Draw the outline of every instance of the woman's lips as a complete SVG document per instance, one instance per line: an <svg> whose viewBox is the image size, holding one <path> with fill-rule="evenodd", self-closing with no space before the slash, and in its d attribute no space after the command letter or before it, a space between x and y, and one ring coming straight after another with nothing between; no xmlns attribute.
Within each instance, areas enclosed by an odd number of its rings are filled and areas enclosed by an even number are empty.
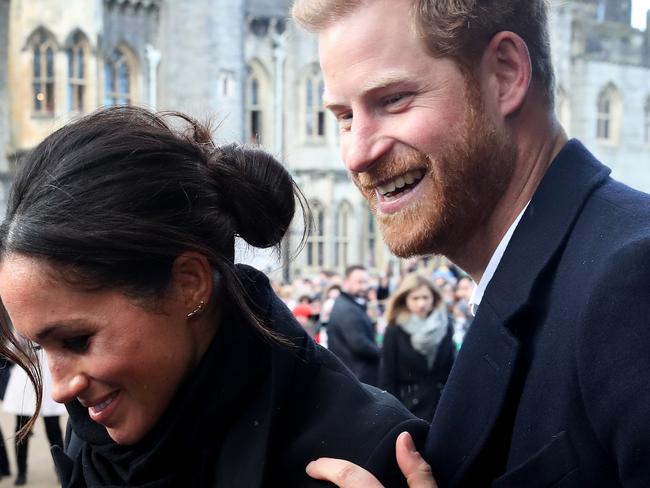
<svg viewBox="0 0 650 488"><path fill-rule="evenodd" d="M115 410L118 402L118 397L119 391L115 391L97 403L91 406L88 406L88 412L91 419L96 422L101 424L105 424L109 421L112 414Z"/></svg>

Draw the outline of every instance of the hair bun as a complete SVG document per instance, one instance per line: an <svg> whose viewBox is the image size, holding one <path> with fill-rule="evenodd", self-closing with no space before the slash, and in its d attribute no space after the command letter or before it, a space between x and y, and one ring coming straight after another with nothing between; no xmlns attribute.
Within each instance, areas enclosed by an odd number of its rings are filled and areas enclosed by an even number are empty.
<svg viewBox="0 0 650 488"><path fill-rule="evenodd" d="M295 196L297 189L293 180L285 167L272 156L260 149L234 144L218 147L209 163L212 177L231 212L235 221L236 233L250 245L260 248L267 248L279 244L288 229L295 212Z"/></svg>

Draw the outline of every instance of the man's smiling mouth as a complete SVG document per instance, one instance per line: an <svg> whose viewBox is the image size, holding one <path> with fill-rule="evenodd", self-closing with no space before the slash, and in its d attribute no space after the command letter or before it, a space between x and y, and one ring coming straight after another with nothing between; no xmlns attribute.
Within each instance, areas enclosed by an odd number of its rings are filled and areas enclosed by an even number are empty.
<svg viewBox="0 0 650 488"><path fill-rule="evenodd" d="M379 195L386 201L390 201L395 199L405 192L409 191L419 184L426 172L424 169L416 169L397 177L383 185L378 185L376 189Z"/></svg>

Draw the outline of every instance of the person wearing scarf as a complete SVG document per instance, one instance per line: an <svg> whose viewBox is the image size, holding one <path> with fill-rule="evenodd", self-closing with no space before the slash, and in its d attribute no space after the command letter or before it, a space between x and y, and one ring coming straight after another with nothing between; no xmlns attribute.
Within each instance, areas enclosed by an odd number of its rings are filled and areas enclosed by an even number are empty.
<svg viewBox="0 0 650 488"><path fill-rule="evenodd" d="M454 360L453 330L444 301L431 283L425 278L416 274L409 274L404 277L399 287L389 299L386 311L387 326L384 337L382 352L380 374L380 386L398 398L416 416L431 421Z"/></svg>
<svg viewBox="0 0 650 488"><path fill-rule="evenodd" d="M321 457L347 458L369 470L387 486L406 487L395 457L396 438L405 430L411 433L416 445L422 446L428 427L386 392L363 384L330 352L315 344L276 295L265 276L253 268L233 263L235 235L254 247L277 247L288 229L300 194L285 167L260 149L232 145L215 147L208 129L184 114L159 115L137 107L111 107L82 118L50 135L21 161L0 233L0 353L27 371L40 405L43 393L37 358L21 338L36 342L47 356L52 379L52 398L66 407L70 415L64 447L51 450L63 488L105 487L194 488L322 487L327 485L307 476L305 469L310 462ZM32 417L21 433L25 436L36 419Z"/></svg>

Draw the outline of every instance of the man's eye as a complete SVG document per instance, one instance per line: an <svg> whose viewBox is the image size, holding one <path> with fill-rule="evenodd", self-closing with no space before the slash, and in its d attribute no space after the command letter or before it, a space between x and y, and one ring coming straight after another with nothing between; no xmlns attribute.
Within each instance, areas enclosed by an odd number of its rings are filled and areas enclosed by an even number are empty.
<svg viewBox="0 0 650 488"><path fill-rule="evenodd" d="M82 335L63 340L63 344L64 348L74 352L82 352L86 350L88 346L90 338L90 335Z"/></svg>
<svg viewBox="0 0 650 488"><path fill-rule="evenodd" d="M337 116L337 122L340 128L345 129L343 128L348 128L351 126L352 122L352 114L351 112L347 112Z"/></svg>
<svg viewBox="0 0 650 488"><path fill-rule="evenodd" d="M389 97L384 98L384 104L387 105L391 105L396 104L405 100L410 94L408 93L396 93L396 94L388 96Z"/></svg>

